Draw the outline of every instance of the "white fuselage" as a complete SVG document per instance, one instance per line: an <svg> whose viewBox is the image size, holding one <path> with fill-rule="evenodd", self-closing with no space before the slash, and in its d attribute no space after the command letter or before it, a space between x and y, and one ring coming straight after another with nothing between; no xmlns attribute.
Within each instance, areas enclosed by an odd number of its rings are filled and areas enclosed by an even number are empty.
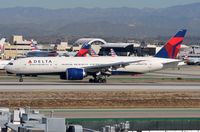
<svg viewBox="0 0 200 132"><path fill-rule="evenodd" d="M90 66L102 65L106 64L115 63L137 61L142 60L141 62L133 63L129 65L122 68L117 69L116 71L124 72L132 74L133 73L144 73L162 69L163 68L163 64L173 62L178 62L178 60L172 59L167 59L151 57L32 57L28 58L24 58L13 61L12 64L7 65L5 68L7 72L18 74L53 74L66 72L66 69L71 68L82 68Z"/></svg>
<svg viewBox="0 0 200 132"><path fill-rule="evenodd" d="M12 61L10 60L0 60L0 70L4 70L6 65L10 62Z"/></svg>

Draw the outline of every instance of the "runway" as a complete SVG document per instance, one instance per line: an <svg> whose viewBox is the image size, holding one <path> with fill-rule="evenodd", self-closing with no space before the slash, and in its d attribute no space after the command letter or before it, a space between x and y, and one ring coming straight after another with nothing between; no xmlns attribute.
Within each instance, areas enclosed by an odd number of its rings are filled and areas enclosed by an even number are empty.
<svg viewBox="0 0 200 132"><path fill-rule="evenodd" d="M82 83L78 82L77 83L61 82L22 82L24 83L16 82L0 82L0 104L5 107L14 107L29 106L35 108L150 108L178 108L182 107L193 108L200 108L200 83L129 83L97 84Z"/></svg>
<svg viewBox="0 0 200 132"><path fill-rule="evenodd" d="M146 90L144 89L151 90L200 90L200 83L130 83L122 84L124 83L106 84L99 84L79 83L64 83L56 82L58 83L52 82L22 82L24 83L18 82L0 82L0 90L3 91L24 91L50 90L78 91L91 90L109 90L107 91L114 90Z"/></svg>

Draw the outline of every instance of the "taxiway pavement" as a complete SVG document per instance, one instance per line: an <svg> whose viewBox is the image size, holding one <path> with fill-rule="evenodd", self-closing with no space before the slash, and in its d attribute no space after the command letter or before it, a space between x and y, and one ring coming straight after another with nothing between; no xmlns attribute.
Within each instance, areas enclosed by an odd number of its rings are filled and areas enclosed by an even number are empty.
<svg viewBox="0 0 200 132"><path fill-rule="evenodd" d="M42 109L39 111L47 116L50 116L52 113L54 117L77 118L200 118L200 109L196 108L197 109L191 108L181 108L177 109L169 108L161 109L163 108L151 109L153 108L149 108L145 109L46 109Z"/></svg>
<svg viewBox="0 0 200 132"><path fill-rule="evenodd" d="M99 84L79 83L61 83L41 82L21 82L23 83L17 82L0 82L0 90L3 91L24 91L51 90L62 90L73 91L96 90L120 90L146 90L144 89L151 90L200 90L200 83L130 83L122 84L124 83L106 84Z"/></svg>

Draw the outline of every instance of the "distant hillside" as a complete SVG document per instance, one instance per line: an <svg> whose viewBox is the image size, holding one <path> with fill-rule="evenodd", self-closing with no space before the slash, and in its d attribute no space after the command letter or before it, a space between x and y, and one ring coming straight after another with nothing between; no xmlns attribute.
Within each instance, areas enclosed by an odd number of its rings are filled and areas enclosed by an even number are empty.
<svg viewBox="0 0 200 132"><path fill-rule="evenodd" d="M124 8L114 8L104 9L100 8L90 9L81 8L67 9L60 9L54 10L32 7L27 8L21 7L0 9L0 34L3 36L8 36L14 34L20 34L28 36L83 36L90 36L113 37L130 37L141 38L163 36L168 36L172 34L181 28L185 28L189 30L189 36L195 36L200 37L200 2L195 4L185 5L159 9L146 9Z"/></svg>

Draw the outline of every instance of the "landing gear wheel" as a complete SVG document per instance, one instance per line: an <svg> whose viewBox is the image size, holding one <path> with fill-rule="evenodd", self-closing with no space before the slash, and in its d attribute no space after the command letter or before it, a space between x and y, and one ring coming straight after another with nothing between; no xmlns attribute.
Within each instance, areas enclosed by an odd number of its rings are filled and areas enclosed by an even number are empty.
<svg viewBox="0 0 200 132"><path fill-rule="evenodd" d="M100 78L95 81L97 83L106 83L106 79L104 79Z"/></svg>
<svg viewBox="0 0 200 132"><path fill-rule="evenodd" d="M19 82L23 82L23 79L21 75L19 78Z"/></svg>
<svg viewBox="0 0 200 132"><path fill-rule="evenodd" d="M101 79L93 78L95 79L89 79L89 83L101 83Z"/></svg>
<svg viewBox="0 0 200 132"><path fill-rule="evenodd" d="M89 79L89 83L106 83L106 78L96 78L92 79L93 78Z"/></svg>
<svg viewBox="0 0 200 132"><path fill-rule="evenodd" d="M104 79L100 78L98 81L98 83L106 83L106 79Z"/></svg>
<svg viewBox="0 0 200 132"><path fill-rule="evenodd" d="M95 81L98 83L102 83L102 79L100 78Z"/></svg>
<svg viewBox="0 0 200 132"><path fill-rule="evenodd" d="M94 83L94 79L89 79L89 83Z"/></svg>
<svg viewBox="0 0 200 132"><path fill-rule="evenodd" d="M102 79L102 83L106 83L106 79Z"/></svg>

